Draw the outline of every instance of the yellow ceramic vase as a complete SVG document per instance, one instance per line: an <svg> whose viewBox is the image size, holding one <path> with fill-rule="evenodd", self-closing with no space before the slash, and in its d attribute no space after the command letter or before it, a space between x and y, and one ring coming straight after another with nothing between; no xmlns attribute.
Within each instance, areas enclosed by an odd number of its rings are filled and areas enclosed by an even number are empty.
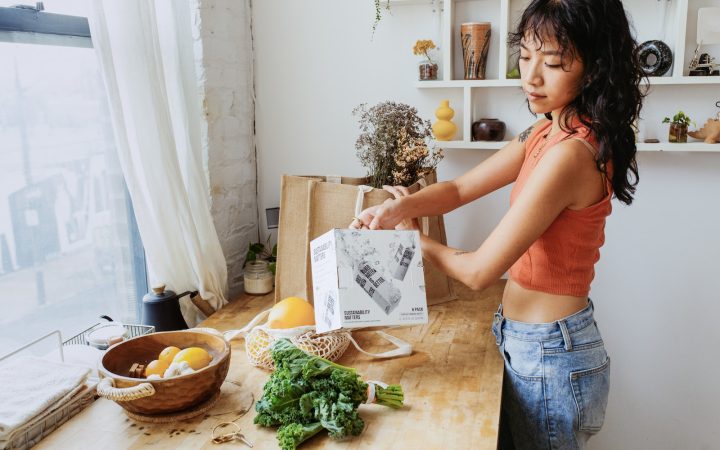
<svg viewBox="0 0 720 450"><path fill-rule="evenodd" d="M436 109L435 114L438 119L432 126L433 133L437 141L447 141L452 140L457 130L457 126L451 121L454 115L454 110L449 105L449 100L442 100L440 107Z"/></svg>

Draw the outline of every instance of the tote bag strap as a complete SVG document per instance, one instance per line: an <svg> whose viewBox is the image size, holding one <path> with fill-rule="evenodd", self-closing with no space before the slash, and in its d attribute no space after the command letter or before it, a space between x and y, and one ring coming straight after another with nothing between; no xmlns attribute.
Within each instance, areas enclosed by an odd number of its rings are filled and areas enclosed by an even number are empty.
<svg viewBox="0 0 720 450"><path fill-rule="evenodd" d="M371 192L374 189L370 186L364 185L358 185L358 191L356 199L355 210L355 214L354 212L355 217L359 217L363 209L364 197L365 193Z"/></svg>
<svg viewBox="0 0 720 450"><path fill-rule="evenodd" d="M272 309L268 309L261 312L254 317L250 322L240 329L236 330L229 330L224 332L223 335L226 340L229 341L239 336L244 338L255 326L262 322L266 320L271 310Z"/></svg>
<svg viewBox="0 0 720 450"><path fill-rule="evenodd" d="M364 198L365 194L373 190L373 187L365 185L358 185L358 193L356 198L355 211L355 217L359 217L359 216L363 210ZM429 235L429 218L425 216L421 218L421 232L425 235ZM420 184L421 188L427 186L427 183L424 178L418 179L418 184Z"/></svg>
<svg viewBox="0 0 720 450"><path fill-rule="evenodd" d="M412 354L413 348L411 344L401 339L381 331L376 331L376 334L388 341L397 348L380 353L375 353L369 352L363 349L352 336L350 332L347 332L347 336L350 341L358 351L368 356L375 358L390 358L402 356L407 356Z"/></svg>

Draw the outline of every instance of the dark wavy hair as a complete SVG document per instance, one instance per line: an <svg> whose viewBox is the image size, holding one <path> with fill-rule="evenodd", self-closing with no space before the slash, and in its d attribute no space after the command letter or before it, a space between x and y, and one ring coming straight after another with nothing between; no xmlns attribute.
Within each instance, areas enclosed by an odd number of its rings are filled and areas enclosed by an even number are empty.
<svg viewBox="0 0 720 450"><path fill-rule="evenodd" d="M635 187L639 180L636 156L635 132L632 126L639 117L643 99L647 94L647 88L641 88L642 78L646 76L641 70L636 53L637 43L633 37L624 8L620 0L533 0L524 11L515 31L509 34L508 44L519 54L521 40L532 35L537 43L543 43L547 39L556 39L564 65L566 56L580 59L584 66L583 80L578 94L574 100L563 109L559 122L564 131L569 131L570 118L576 117L596 135L599 145L599 151L596 163L598 169L607 177L606 164L611 158L613 165L612 184L616 198L628 205L632 203ZM545 113L547 119L552 119L550 113Z"/></svg>

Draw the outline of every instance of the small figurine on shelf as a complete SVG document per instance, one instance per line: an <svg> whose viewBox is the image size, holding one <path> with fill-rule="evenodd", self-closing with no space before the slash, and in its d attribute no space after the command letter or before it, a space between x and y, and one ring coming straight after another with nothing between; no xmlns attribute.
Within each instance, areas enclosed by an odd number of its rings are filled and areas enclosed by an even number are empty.
<svg viewBox="0 0 720 450"><path fill-rule="evenodd" d="M692 138L705 140L703 141L709 144L720 143L720 112L719 110L715 118L709 118L702 128L698 130L689 132L688 133ZM716 102L716 106L720 109L720 101Z"/></svg>
<svg viewBox="0 0 720 450"><path fill-rule="evenodd" d="M428 51L436 48L436 46L432 40L417 40L412 52L416 55L424 55L425 57L418 63L419 75L419 80L423 81L428 80L436 80L438 76L438 65L431 57Z"/></svg>
<svg viewBox="0 0 720 450"><path fill-rule="evenodd" d="M704 140L705 143L711 144L720 143L720 120L714 119L708 119L708 120L703 127L696 131L692 131L688 132L691 137Z"/></svg>
<svg viewBox="0 0 720 450"><path fill-rule="evenodd" d="M708 45L720 44L720 29L718 29L718 23L720 23L720 7L706 7L698 9L697 16L697 36L696 40L697 46L695 50L694 55L688 67L690 76L720 76L720 66L710 54L701 52L701 46Z"/></svg>
<svg viewBox="0 0 720 450"><path fill-rule="evenodd" d="M720 70L716 69L716 67L720 67L720 64L715 63L715 58L706 53L699 54L700 44L698 44L693 57L689 65L689 76L716 76L720 75Z"/></svg>
<svg viewBox="0 0 720 450"><path fill-rule="evenodd" d="M673 116L672 120L667 117L664 118L663 123L670 123L669 134L669 142L674 143L687 143L687 133L688 125L691 123L696 124L682 111L680 111Z"/></svg>

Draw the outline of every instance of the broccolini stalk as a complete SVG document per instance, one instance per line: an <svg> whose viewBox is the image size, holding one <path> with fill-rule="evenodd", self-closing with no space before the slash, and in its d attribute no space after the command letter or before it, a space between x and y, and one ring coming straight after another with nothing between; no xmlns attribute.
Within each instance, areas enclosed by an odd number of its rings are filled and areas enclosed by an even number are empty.
<svg viewBox="0 0 720 450"><path fill-rule="evenodd" d="M277 439L282 450L295 450L298 446L318 433L323 429L323 427L320 422L305 425L297 423L290 423L279 428L277 434Z"/></svg>
<svg viewBox="0 0 720 450"><path fill-rule="evenodd" d="M367 403L373 403L397 409L401 408L403 406L404 394L400 385L388 385L375 382L368 382L368 395Z"/></svg>

